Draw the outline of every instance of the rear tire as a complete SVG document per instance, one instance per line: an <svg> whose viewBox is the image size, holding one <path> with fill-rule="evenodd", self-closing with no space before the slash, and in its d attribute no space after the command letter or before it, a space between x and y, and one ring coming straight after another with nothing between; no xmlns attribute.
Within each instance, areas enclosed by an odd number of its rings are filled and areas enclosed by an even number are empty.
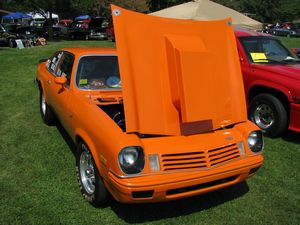
<svg viewBox="0 0 300 225"><path fill-rule="evenodd" d="M44 94L42 89L40 87L40 110L41 116L43 120L44 123L49 126L55 124L55 117L53 112L49 107L46 102Z"/></svg>
<svg viewBox="0 0 300 225"><path fill-rule="evenodd" d="M77 177L81 193L85 199L91 204L96 207L103 207L107 203L108 197L108 193L105 187L104 183L95 163L92 155L86 144L82 142L80 142L77 147L76 160L76 167Z"/></svg>
<svg viewBox="0 0 300 225"><path fill-rule="evenodd" d="M8 44L10 48L15 48L16 46L15 40L11 38L8 40Z"/></svg>
<svg viewBox="0 0 300 225"><path fill-rule="evenodd" d="M281 135L287 128L288 124L288 116L287 111L280 100L274 96L269 94L260 94L253 98L250 104L249 115L251 121L252 121L264 131L265 135L272 137L277 137Z"/></svg>

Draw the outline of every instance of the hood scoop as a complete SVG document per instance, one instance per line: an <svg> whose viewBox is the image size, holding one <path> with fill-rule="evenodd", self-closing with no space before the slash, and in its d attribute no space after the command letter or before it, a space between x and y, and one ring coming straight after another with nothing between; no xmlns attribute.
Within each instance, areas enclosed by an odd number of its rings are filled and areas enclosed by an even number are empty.
<svg viewBox="0 0 300 225"><path fill-rule="evenodd" d="M246 109L242 78L233 28L230 19L215 21L197 21L162 18L133 12L112 5L113 16L123 93L126 122L126 131L155 135L193 135L218 129L247 120Z"/></svg>

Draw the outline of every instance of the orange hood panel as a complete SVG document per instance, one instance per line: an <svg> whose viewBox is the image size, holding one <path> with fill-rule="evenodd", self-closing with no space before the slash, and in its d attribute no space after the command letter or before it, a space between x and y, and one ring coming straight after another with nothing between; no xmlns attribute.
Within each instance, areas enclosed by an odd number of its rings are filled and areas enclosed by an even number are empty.
<svg viewBox="0 0 300 225"><path fill-rule="evenodd" d="M112 5L113 18L123 91L126 125L127 132L136 132L145 134L166 135L188 135L211 131L239 122L247 120L243 83L233 28L230 19L217 21L197 21L172 19L157 17L133 12Z"/></svg>

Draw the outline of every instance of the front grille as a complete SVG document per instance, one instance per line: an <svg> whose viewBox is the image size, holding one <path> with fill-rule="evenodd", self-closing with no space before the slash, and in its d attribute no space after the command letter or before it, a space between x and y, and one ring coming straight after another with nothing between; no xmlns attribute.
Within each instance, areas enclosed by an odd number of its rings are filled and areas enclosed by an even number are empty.
<svg viewBox="0 0 300 225"><path fill-rule="evenodd" d="M163 171L184 170L190 169L209 168L226 162L233 159L240 157L240 152L238 148L237 144L233 144L218 148L201 151L184 153L168 154L163 154L161 157L161 163Z"/></svg>
<svg viewBox="0 0 300 225"><path fill-rule="evenodd" d="M178 194L185 193L189 192L203 189L215 186L222 184L228 183L232 181L233 181L239 177L237 176L232 176L230 177L221 179L209 182L196 185L186 187L182 188L168 190L166 193L166 195L171 196L169 195L174 195Z"/></svg>

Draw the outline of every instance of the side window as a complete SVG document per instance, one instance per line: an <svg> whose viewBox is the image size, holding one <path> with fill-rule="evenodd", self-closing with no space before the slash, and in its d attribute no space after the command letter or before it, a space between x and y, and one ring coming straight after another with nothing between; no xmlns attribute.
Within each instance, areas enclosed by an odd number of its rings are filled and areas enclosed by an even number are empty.
<svg viewBox="0 0 300 225"><path fill-rule="evenodd" d="M59 63L57 67L56 74L56 76L64 76L67 78L67 82L68 86L70 84L70 80L73 66L74 62L74 55L68 52L64 52Z"/></svg>
<svg viewBox="0 0 300 225"><path fill-rule="evenodd" d="M47 64L46 66L49 71L55 75L56 69L59 61L63 54L62 52L56 52L53 56L48 59Z"/></svg>

